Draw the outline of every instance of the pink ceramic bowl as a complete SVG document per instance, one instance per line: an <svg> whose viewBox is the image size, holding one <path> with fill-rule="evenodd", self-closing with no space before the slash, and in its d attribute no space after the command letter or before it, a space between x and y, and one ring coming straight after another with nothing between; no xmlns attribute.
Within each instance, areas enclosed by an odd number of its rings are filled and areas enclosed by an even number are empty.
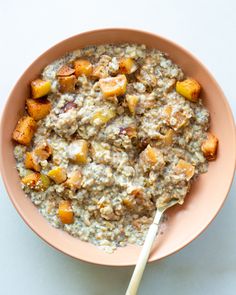
<svg viewBox="0 0 236 295"><path fill-rule="evenodd" d="M203 87L202 97L211 114L211 129L219 139L219 149L217 161L210 163L208 173L202 175L194 185L183 206L176 206L168 211L167 227L164 234L157 239L154 245L149 261L153 261L162 258L179 250L196 238L210 223L219 211L228 193L234 173L236 153L235 126L230 108L222 91L210 73L198 60L187 51L174 43L151 33L128 29L105 29L87 32L77 35L61 42L48 50L33 62L18 80L7 101L2 117L0 135L0 143L1 147L0 164L2 176L7 190L12 202L23 219L31 228L36 233L49 244L61 251L73 257L86 261L98 264L120 266L135 264L141 247L132 245L120 248L112 254L106 254L93 245L79 240L60 230L54 228L48 223L24 194L21 188L13 152L13 143L10 137L17 121L24 111L25 100L29 95L29 83L38 76L44 67L67 52L82 47L94 44L130 42L141 43L168 53L171 59L183 69L186 75L196 78Z"/></svg>

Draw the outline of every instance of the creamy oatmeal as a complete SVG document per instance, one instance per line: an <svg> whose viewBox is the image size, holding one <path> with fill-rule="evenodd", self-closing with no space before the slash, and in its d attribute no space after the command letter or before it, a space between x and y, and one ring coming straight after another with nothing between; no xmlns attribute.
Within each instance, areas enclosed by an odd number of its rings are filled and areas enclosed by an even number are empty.
<svg viewBox="0 0 236 295"><path fill-rule="evenodd" d="M213 134L207 133L209 126L209 113L203 105L200 95L200 84L193 79L185 77L183 72L166 54L154 49L148 49L143 45L129 44L92 46L72 52L49 65L44 69L40 78L31 83L32 98L26 100L26 115L20 119L13 133L13 139L18 142L14 151L18 171L22 181L22 188L46 219L55 227L60 228L84 241L88 241L110 252L120 246L124 246L128 243L142 244L147 230L155 214L155 208L175 198L181 205L193 182L198 175L207 171L207 161L215 158L217 146L217 139Z"/></svg>

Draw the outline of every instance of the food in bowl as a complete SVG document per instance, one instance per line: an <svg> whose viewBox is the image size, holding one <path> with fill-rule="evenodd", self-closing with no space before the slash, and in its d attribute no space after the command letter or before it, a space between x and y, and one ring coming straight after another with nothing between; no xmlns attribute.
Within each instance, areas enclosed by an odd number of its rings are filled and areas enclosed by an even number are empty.
<svg viewBox="0 0 236 295"><path fill-rule="evenodd" d="M119 246L124 246L128 243L142 244L147 230L154 216L156 207L160 207L174 198L182 205L192 183L201 173L206 173L208 161L216 159L218 139L209 132L209 113L200 99L201 86L195 79L186 77L181 69L169 59L168 55L155 49L148 49L145 45L129 44L114 45L108 44L83 48L67 54L46 67L39 78L31 82L31 97L26 99L26 114L18 122L13 134L13 139L18 143L15 147L14 152L23 189L45 218L55 227L60 228L74 236L99 246L107 252L111 252Z"/></svg>

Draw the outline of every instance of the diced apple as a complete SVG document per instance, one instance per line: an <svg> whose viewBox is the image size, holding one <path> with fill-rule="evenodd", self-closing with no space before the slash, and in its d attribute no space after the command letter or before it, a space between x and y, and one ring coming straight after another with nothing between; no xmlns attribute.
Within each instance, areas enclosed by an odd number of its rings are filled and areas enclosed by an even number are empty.
<svg viewBox="0 0 236 295"><path fill-rule="evenodd" d="M119 72L122 74L130 74L134 72L137 68L137 67L133 59L131 58L122 58L119 63Z"/></svg>
<svg viewBox="0 0 236 295"><path fill-rule="evenodd" d="M47 175L55 182L58 184L63 183L65 180L66 182L67 177L67 173L65 168L60 167L56 167L49 171Z"/></svg>
<svg viewBox="0 0 236 295"><path fill-rule="evenodd" d="M31 86L32 98L36 99L44 96L48 94L51 90L51 82L49 81L45 81L41 79L37 79L31 82Z"/></svg>
<svg viewBox="0 0 236 295"><path fill-rule="evenodd" d="M82 176L81 172L77 170L78 171L75 171L71 172L68 176L68 178L64 184L66 187L72 190L76 190L80 188L81 186L82 180Z"/></svg>
<svg viewBox="0 0 236 295"><path fill-rule="evenodd" d="M32 152L27 152L25 156L25 162L24 160L25 168L33 170L39 172L41 169L41 167L35 158L34 153Z"/></svg>
<svg viewBox="0 0 236 295"><path fill-rule="evenodd" d="M46 175L38 173L39 172L32 172L21 179L21 180L23 184L28 186L31 189L37 191L44 191L48 188L50 184L50 180L49 179Z"/></svg>
<svg viewBox="0 0 236 295"><path fill-rule="evenodd" d="M83 59L79 59L74 62L75 73L76 77L83 75L88 76L90 76L91 75L93 71L93 67L91 63L90 62L90 61Z"/></svg>
<svg viewBox="0 0 236 295"><path fill-rule="evenodd" d="M63 65L58 71L57 74L58 78L59 76L61 77L73 75L75 73L75 69L73 69L67 65Z"/></svg>
<svg viewBox="0 0 236 295"><path fill-rule="evenodd" d="M110 121L110 120L116 116L116 115L115 111L114 111L110 109L109 110L101 111L97 111L93 116L91 122L91 124L96 125L101 125L105 124Z"/></svg>
<svg viewBox="0 0 236 295"><path fill-rule="evenodd" d="M195 172L195 167L191 164L187 162L184 160L180 159L175 167L176 168L176 172L182 174L182 172L185 176L187 181L189 181L193 176Z"/></svg>
<svg viewBox="0 0 236 295"><path fill-rule="evenodd" d="M61 200L59 204L58 213L58 215L60 219L63 224L70 224L74 222L74 214L71 206L71 202L68 200Z"/></svg>
<svg viewBox="0 0 236 295"><path fill-rule="evenodd" d="M145 150L141 153L141 157L146 161L152 165L155 165L157 163L158 159L158 155L155 148L154 148L149 145L148 145Z"/></svg>
<svg viewBox="0 0 236 295"><path fill-rule="evenodd" d="M36 99L38 100L32 99L27 99L26 101L27 111L31 117L35 119L37 121L44 118L45 117L50 113L51 109L51 102L46 99Z"/></svg>
<svg viewBox="0 0 236 295"><path fill-rule="evenodd" d="M63 93L69 92L73 92L75 91L76 77L75 75L69 75L71 76L58 77L59 87L60 92Z"/></svg>
<svg viewBox="0 0 236 295"><path fill-rule="evenodd" d="M207 138L202 144L201 149L203 153L203 154L207 160L214 160L216 159L218 143L218 139L213 135L214 134L208 133Z"/></svg>
<svg viewBox="0 0 236 295"><path fill-rule="evenodd" d="M105 66L101 65L97 65L99 66L95 66L93 69L92 74L92 78L96 79L94 80L105 78L109 77L108 76L108 71L107 71Z"/></svg>
<svg viewBox="0 0 236 295"><path fill-rule="evenodd" d="M37 124L35 120L32 117L28 116L23 116L18 122L16 126L12 136L14 140L23 145L29 145L35 132L37 128Z"/></svg>
<svg viewBox="0 0 236 295"><path fill-rule="evenodd" d="M125 75L119 75L115 77L110 77L102 79L99 80L100 87L104 97L106 98L110 96L119 96L125 94L126 90L127 80Z"/></svg>
<svg viewBox="0 0 236 295"><path fill-rule="evenodd" d="M191 78L189 78L180 82L179 80L176 84L176 91L181 95L189 100L193 102L195 102L198 100L201 89L201 87L199 83L195 80Z"/></svg>
<svg viewBox="0 0 236 295"><path fill-rule="evenodd" d="M38 161L42 161L46 160L51 156L53 151L51 146L45 141L46 142L42 142L36 145L35 149L33 151L34 155L37 157Z"/></svg>
<svg viewBox="0 0 236 295"><path fill-rule="evenodd" d="M68 155L71 160L78 164L85 164L87 163L88 151L88 142L82 138L71 143L68 149Z"/></svg>

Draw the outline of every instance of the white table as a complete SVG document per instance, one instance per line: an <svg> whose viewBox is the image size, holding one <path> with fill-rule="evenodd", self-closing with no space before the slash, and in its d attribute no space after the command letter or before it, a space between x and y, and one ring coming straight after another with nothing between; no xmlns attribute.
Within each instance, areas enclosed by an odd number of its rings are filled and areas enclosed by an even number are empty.
<svg viewBox="0 0 236 295"><path fill-rule="evenodd" d="M236 47L235 36L236 20L235 16L236 1L209 1L199 0L195 2L187 0L170 1L131 1L125 0L109 1L52 1L0 0L0 30L1 34L0 77L0 103L1 109L12 87L23 70L40 54L49 47L68 36L90 29L106 27L133 27L151 31L171 39L187 48L200 59L214 75L222 87L236 116L236 106L235 75L236 61L235 57ZM124 295L133 267L121 268L101 267L77 261L54 250L37 237L23 222L14 209L1 182L0 223L0 294L9 295L52 295L70 295L74 294L89 295ZM202 235L179 253L160 261L148 265L141 286L139 294L152 295L158 294L223 295L236 295L236 224L235 220L236 204L235 200L236 188L235 180L223 209L214 221Z"/></svg>

